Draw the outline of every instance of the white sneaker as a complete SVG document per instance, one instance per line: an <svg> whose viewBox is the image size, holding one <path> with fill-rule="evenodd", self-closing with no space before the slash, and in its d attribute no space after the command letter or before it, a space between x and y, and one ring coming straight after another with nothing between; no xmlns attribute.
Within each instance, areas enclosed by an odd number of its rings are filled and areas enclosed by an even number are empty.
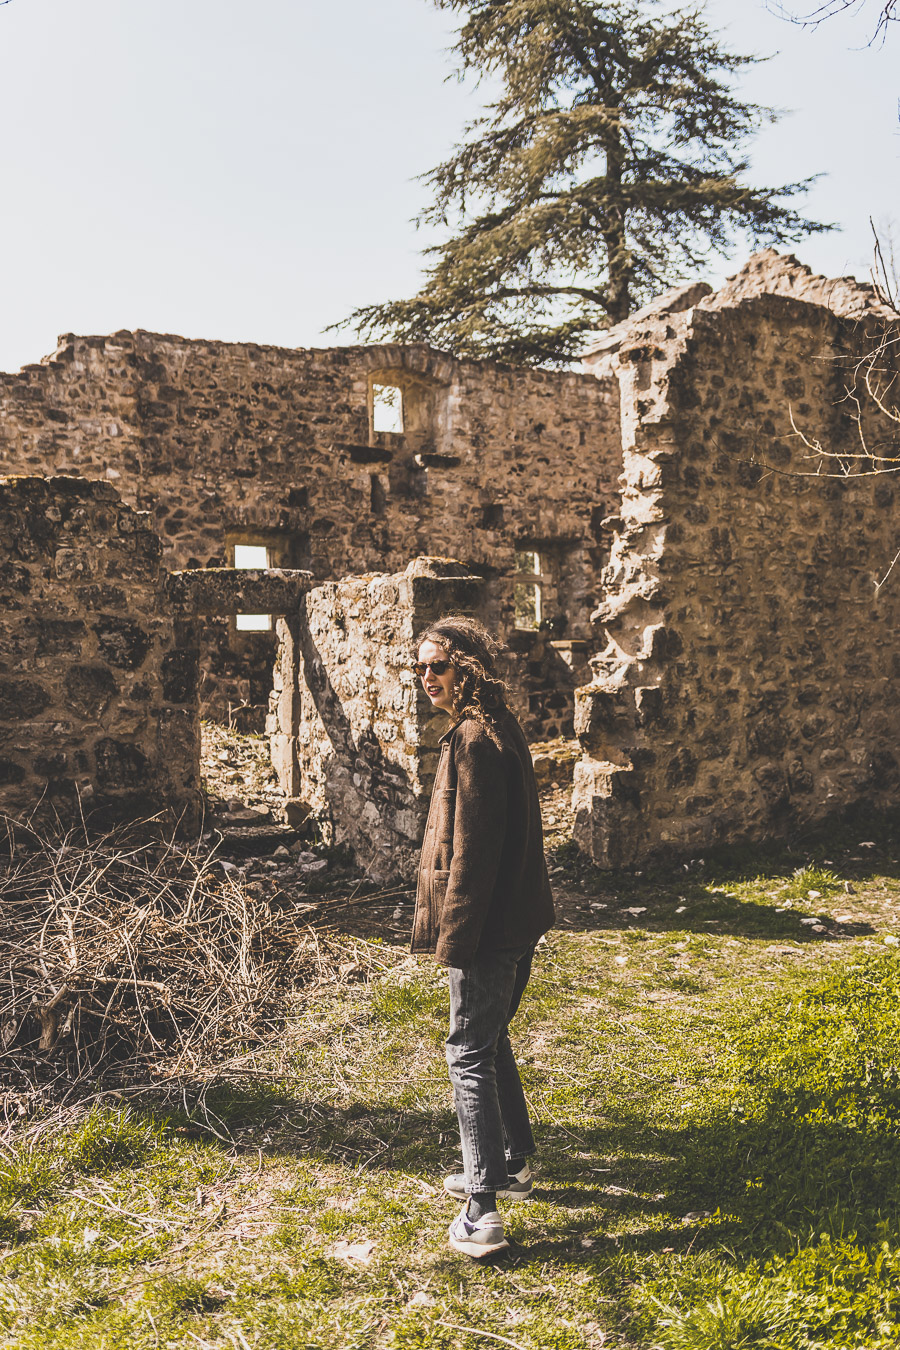
<svg viewBox="0 0 900 1350"><path fill-rule="evenodd" d="M496 1191L497 1198L510 1199L517 1199L526 1198L531 1194L533 1183L533 1175L527 1162L517 1174L510 1174L507 1187ZM443 1184L444 1190L455 1198L460 1199L466 1199L469 1193L463 1174L453 1174L445 1178Z"/></svg>
<svg viewBox="0 0 900 1350"><path fill-rule="evenodd" d="M449 1245L453 1249L475 1259L480 1259L508 1249L509 1244L505 1236L502 1218L496 1211L490 1212L475 1221L468 1219L465 1206L449 1228Z"/></svg>

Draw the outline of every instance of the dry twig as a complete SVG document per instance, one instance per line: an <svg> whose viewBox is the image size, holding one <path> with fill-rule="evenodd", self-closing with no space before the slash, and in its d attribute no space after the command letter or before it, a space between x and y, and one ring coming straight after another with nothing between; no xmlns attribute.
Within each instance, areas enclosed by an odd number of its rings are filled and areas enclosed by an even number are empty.
<svg viewBox="0 0 900 1350"><path fill-rule="evenodd" d="M91 843L72 834L57 840L30 835L26 844L18 844L15 822L7 822L11 857L0 870L0 1078L7 1120L21 1113L22 1104L37 1093L55 1100L111 1082L158 1082L185 1072L196 1074L281 1035L292 989L323 976L321 942L294 913L248 894L238 882L223 878L213 859L194 848L157 838L141 841L118 832Z"/></svg>

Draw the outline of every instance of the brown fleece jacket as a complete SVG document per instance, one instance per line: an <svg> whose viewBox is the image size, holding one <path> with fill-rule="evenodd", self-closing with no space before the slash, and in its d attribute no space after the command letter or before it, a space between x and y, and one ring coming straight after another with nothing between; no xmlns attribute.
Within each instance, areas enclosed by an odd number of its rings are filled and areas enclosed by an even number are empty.
<svg viewBox="0 0 900 1350"><path fill-rule="evenodd" d="M433 952L443 965L458 967L469 965L479 951L527 945L553 926L554 910L543 850L542 824L532 761L525 738L513 714L504 709L495 723L496 740L476 721L465 717L443 736L422 850L411 946L414 952Z"/></svg>

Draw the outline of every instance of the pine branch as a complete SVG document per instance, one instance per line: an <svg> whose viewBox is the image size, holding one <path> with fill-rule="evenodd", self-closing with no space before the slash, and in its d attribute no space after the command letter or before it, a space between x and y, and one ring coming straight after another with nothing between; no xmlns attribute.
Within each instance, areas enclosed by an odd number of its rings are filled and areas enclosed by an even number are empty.
<svg viewBox="0 0 900 1350"><path fill-rule="evenodd" d="M495 76L501 89L449 157L423 177L432 198L418 220L452 231L444 242L425 249L428 265L421 290L413 299L360 308L347 321L361 333L402 341L431 342L462 354L561 363L575 355L580 335L626 317L630 309L688 275L746 231L758 243L795 242L805 234L832 228L796 212L790 201L806 191L813 178L772 188L748 184L744 142L776 113L770 108L741 102L730 89L730 78L757 58L728 52L696 12L657 13L651 0L436 0L461 18L455 49L460 70Z"/></svg>

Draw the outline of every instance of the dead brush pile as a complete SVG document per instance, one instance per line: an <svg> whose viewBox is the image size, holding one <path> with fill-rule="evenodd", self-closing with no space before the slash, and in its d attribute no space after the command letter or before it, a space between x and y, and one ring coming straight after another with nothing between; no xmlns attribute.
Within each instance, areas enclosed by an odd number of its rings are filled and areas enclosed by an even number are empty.
<svg viewBox="0 0 900 1350"><path fill-rule="evenodd" d="M142 1079L151 1081L191 1074L245 1048L265 1042L281 1033L292 989L322 976L320 947L312 931L287 909L277 909L224 876L215 859L189 846L118 831L91 842L72 835L58 839L31 839L0 864L0 1088L19 1101L52 1088Z"/></svg>

